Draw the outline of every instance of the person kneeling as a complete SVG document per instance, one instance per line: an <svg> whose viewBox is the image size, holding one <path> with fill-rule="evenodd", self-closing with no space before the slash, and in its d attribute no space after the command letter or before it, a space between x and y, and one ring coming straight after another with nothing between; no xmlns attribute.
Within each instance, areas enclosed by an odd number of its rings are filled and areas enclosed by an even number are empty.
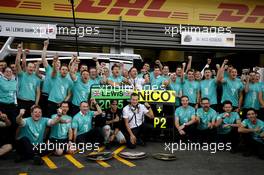
<svg viewBox="0 0 264 175"><path fill-rule="evenodd" d="M257 120L257 115L255 110L253 109L249 109L247 112L247 119L243 120L240 127L238 128L238 132L243 134L242 135L245 143L246 149L245 147L245 152L242 154L245 156L249 156L253 153L255 152L257 156L261 159L264 159L264 122L258 119Z"/></svg>
<svg viewBox="0 0 264 175"><path fill-rule="evenodd" d="M109 146L113 141L117 141L119 144L123 144L126 143L126 140L123 134L120 129L121 117L121 112L117 107L117 100L112 100L114 101L111 101L110 109L106 111L104 119L105 123L105 125L103 128L103 133L105 141L106 146Z"/></svg>
<svg viewBox="0 0 264 175"><path fill-rule="evenodd" d="M145 145L143 138L147 128L146 127L144 123L144 117L145 115L151 119L155 118L154 117L153 112L148 103L145 103L145 105L141 104L138 103L138 94L132 92L131 96L131 100L130 104L124 107L123 112L123 117L124 119L127 132L127 137L126 139L128 148L135 148L137 144L140 145Z"/></svg>
<svg viewBox="0 0 264 175"><path fill-rule="evenodd" d="M80 112L78 113L73 117L72 124L74 139L72 140L78 144L82 143L89 144L93 143L94 145L101 144L103 141L103 137L99 128L93 128L92 125L92 118L102 114L102 112L99 106L94 99L91 99L91 105L93 105L95 106L97 111L92 111L89 109L89 105L87 101L84 101L80 103Z"/></svg>
<svg viewBox="0 0 264 175"><path fill-rule="evenodd" d="M217 115L216 111L212 108L210 107L210 103L209 99L205 97L201 99L201 105L202 107L197 110L197 119L198 123L197 130L197 137L199 141L199 142L203 143L204 142L208 143L212 143L216 134L215 122L216 122Z"/></svg>
<svg viewBox="0 0 264 175"><path fill-rule="evenodd" d="M197 121L195 115L195 108L189 105L189 98L186 96L182 96L181 98L181 102L182 106L178 107L175 112L175 126L178 131L179 136L180 140L184 141L185 142L190 141L194 141L194 137L196 125Z"/></svg>
<svg viewBox="0 0 264 175"><path fill-rule="evenodd" d="M40 107L36 105L31 108L31 117L25 118L23 120L23 116L25 113L25 109L20 109L20 112L16 119L16 121L20 128L17 139L16 144L16 150L18 155L17 156L15 162L19 162L23 160L32 159L33 157L34 163L34 164L38 165L42 165L43 163L41 156L47 154L48 150L47 151L47 146L43 141L43 139L47 126L52 126L56 124L60 121L60 117L58 116L53 119L42 117L42 111Z"/></svg>
<svg viewBox="0 0 264 175"><path fill-rule="evenodd" d="M0 137L0 157L4 156L5 155L12 150L11 140L10 137L11 137L9 129L10 129L11 123L6 114L5 114L0 111L0 134L1 132Z"/></svg>
<svg viewBox="0 0 264 175"><path fill-rule="evenodd" d="M53 119L57 117L61 118L60 119L59 123L56 125L51 127L50 137L49 141L53 144L56 145L54 154L58 156L62 155L64 153L73 153L72 146L71 148L72 142L72 132L71 125L72 117L70 117L67 113L69 110L69 106L68 102L62 102L59 109L57 110L57 114L52 115L51 118Z"/></svg>
<svg viewBox="0 0 264 175"><path fill-rule="evenodd" d="M232 112L233 107L232 106L232 102L230 101L224 101L223 103L223 107L224 113L222 113L217 116L217 120L216 124L218 137L218 142L222 142L226 144L231 142L231 146L232 148L230 152L232 153L236 153L238 148L239 139L238 130L239 125L240 127L241 121L239 115L237 112Z"/></svg>

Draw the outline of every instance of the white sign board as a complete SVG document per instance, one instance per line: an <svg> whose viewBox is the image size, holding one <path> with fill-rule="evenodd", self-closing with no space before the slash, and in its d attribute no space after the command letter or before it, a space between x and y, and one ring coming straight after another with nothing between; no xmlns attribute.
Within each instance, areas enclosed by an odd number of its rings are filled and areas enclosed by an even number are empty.
<svg viewBox="0 0 264 175"><path fill-rule="evenodd" d="M235 47L235 34L227 33L204 33L186 32L182 32L181 35L181 43L182 45L186 45L205 46L211 46L228 47Z"/></svg>
<svg viewBox="0 0 264 175"><path fill-rule="evenodd" d="M47 38L56 39L56 35L57 31L56 25L52 24L46 24L30 23L12 22L0 21L0 36L16 37L31 38Z"/></svg>

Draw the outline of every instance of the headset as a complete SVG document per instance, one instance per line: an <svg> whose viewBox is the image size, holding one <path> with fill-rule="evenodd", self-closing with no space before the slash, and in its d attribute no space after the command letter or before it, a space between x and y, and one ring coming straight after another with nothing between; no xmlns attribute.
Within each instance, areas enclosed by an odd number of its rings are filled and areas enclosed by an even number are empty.
<svg viewBox="0 0 264 175"><path fill-rule="evenodd" d="M135 106L129 105L129 109L134 113L139 113L139 105L138 104Z"/></svg>

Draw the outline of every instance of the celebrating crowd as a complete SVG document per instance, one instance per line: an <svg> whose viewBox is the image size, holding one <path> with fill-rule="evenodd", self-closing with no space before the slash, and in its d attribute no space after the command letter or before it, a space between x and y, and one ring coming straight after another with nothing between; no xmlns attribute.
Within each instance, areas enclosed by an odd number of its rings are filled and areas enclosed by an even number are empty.
<svg viewBox="0 0 264 175"><path fill-rule="evenodd" d="M260 75L257 71L249 70L245 71L239 76L236 68L228 63L226 58L221 65L212 66L210 58L202 71L192 69L192 57L188 56L188 63L183 63L177 67L175 72L171 72L168 65L164 65L156 59L153 71L150 70L150 64L145 63L138 74L136 66L126 70L122 64L114 64L109 71L105 64L93 58L95 66L86 65L79 60L77 56L73 56L69 64L61 63L57 55L54 55L51 65L47 62L46 54L49 43L48 39L44 43L42 55L42 60L34 63L25 61L28 50L23 50L23 43L18 45L15 63L7 65L5 61L0 61L0 157L4 156L13 149L16 150L16 163L28 159L33 159L35 164L43 164L41 156L47 154L48 150L41 153L33 149L37 144L46 143L64 143L68 145L67 149L60 148L53 150L54 154L59 156L65 153L73 153L77 151L70 146L75 143L90 143L108 146L114 142L121 144L126 144L130 148L134 148L138 145L145 145L146 135L149 134L145 116L150 120L154 118L154 114L149 103L139 104L137 93L132 93L129 104L121 110L117 108L118 100L112 100L109 107L106 111L102 111L95 99L90 98L90 88L94 85L107 85L116 86L129 85L136 90L173 90L175 97L175 111L174 128L177 133L176 138L186 142L230 142L232 146L231 152L234 153L240 150L240 146L244 144L243 155L248 156L255 154L260 158L264 160L264 82L260 82ZM100 126L95 126L93 120L100 117ZM40 64L45 68L45 73L40 71Z"/></svg>

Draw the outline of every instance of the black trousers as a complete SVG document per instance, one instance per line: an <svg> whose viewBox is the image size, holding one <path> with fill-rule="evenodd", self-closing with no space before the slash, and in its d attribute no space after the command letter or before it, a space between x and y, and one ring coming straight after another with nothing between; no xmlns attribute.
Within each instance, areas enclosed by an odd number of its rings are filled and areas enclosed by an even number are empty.
<svg viewBox="0 0 264 175"><path fill-rule="evenodd" d="M216 141L217 130L214 127L213 129L209 129L201 130L197 129L196 134L196 135L198 142L203 143L212 143Z"/></svg>
<svg viewBox="0 0 264 175"><path fill-rule="evenodd" d="M42 93L40 98L39 105L41 106L42 110L42 112L43 116L48 117L48 94L46 93Z"/></svg>
<svg viewBox="0 0 264 175"><path fill-rule="evenodd" d="M259 119L263 121L264 121L264 108L260 108L258 118Z"/></svg>
<svg viewBox="0 0 264 175"><path fill-rule="evenodd" d="M182 130L185 132L185 135L180 135L180 133L178 131L178 129L176 133L177 140L181 140L183 142L193 141L197 141L197 137L196 133L197 129L196 130L197 125L195 124L188 126L184 126L186 127Z"/></svg>
<svg viewBox="0 0 264 175"><path fill-rule="evenodd" d="M72 104L71 107L71 108L70 112L72 117L73 117L80 111L80 107Z"/></svg>
<svg viewBox="0 0 264 175"><path fill-rule="evenodd" d="M54 102L48 101L48 116L46 117L50 118L53 114L57 114L57 110L60 106L61 105Z"/></svg>
<svg viewBox="0 0 264 175"><path fill-rule="evenodd" d="M88 132L77 136L76 141L76 143L101 143L99 144L103 143L104 139L104 138L100 129L101 128L94 128L92 129Z"/></svg>
<svg viewBox="0 0 264 175"><path fill-rule="evenodd" d="M14 104L10 104L0 103L0 110L1 112L6 114L8 118L11 122L11 126L7 129L9 131L4 134L6 134L11 138L9 139L13 145L15 142L15 140L16 130L18 126L16 123L16 118L18 114L19 113L16 105ZM2 132L1 134L3 134Z"/></svg>
<svg viewBox="0 0 264 175"><path fill-rule="evenodd" d="M239 140L239 136L240 136L238 132L237 133L237 128L233 128L235 129L232 129L230 133L226 134L219 134L217 135L217 139L218 143L221 142L226 144L227 143L231 143L232 150L237 150L238 148Z"/></svg>
<svg viewBox="0 0 264 175"><path fill-rule="evenodd" d="M42 152L41 152L35 147L34 146L27 137L22 137L22 138L16 141L16 150L17 154L19 154L20 155L22 159L31 159L36 155L43 156L47 154L49 152L46 150Z"/></svg>
<svg viewBox="0 0 264 175"><path fill-rule="evenodd" d="M242 137L245 144L245 152L254 153L259 157L259 158L264 159L264 143L257 142L257 141L253 139L251 134L242 134Z"/></svg>
<svg viewBox="0 0 264 175"><path fill-rule="evenodd" d="M189 105L195 108L196 104L197 103L189 103Z"/></svg>
<svg viewBox="0 0 264 175"><path fill-rule="evenodd" d="M13 124L17 123L16 122L16 118L19 112L18 113L18 109L16 105L14 104L10 104L0 103L0 110L1 112L6 114L9 119L12 123Z"/></svg>
<svg viewBox="0 0 264 175"><path fill-rule="evenodd" d="M68 139L60 139L54 138L50 138L49 141L51 143L68 143L69 142Z"/></svg>
<svg viewBox="0 0 264 175"><path fill-rule="evenodd" d="M26 110L24 116L25 117L30 117L31 115L31 111L30 113L31 108L35 103L35 102L30 100L26 100L18 99L18 108L20 109L24 109Z"/></svg>
<svg viewBox="0 0 264 175"><path fill-rule="evenodd" d="M216 111L218 111L219 107L219 105L217 104L213 104L209 106Z"/></svg>
<svg viewBox="0 0 264 175"><path fill-rule="evenodd" d="M12 142L12 137L10 133L10 127L3 127L5 128L0 128L0 147L4 146L2 145L11 144Z"/></svg>
<svg viewBox="0 0 264 175"><path fill-rule="evenodd" d="M125 137L126 137L127 147L131 149L137 148L136 147L136 145L139 144L140 141L144 141L145 139L146 134L148 129L147 125L144 123L138 127L132 128L131 130L135 137L136 137L137 141L137 143L136 144L132 144L130 140L130 134L129 136L128 132L126 132Z"/></svg>
<svg viewBox="0 0 264 175"><path fill-rule="evenodd" d="M54 151L56 150L56 148L62 149L65 154L67 151L67 147L65 145L69 143L68 137L67 139L60 139L54 138L50 138L49 141L51 143L57 145L57 146Z"/></svg>

